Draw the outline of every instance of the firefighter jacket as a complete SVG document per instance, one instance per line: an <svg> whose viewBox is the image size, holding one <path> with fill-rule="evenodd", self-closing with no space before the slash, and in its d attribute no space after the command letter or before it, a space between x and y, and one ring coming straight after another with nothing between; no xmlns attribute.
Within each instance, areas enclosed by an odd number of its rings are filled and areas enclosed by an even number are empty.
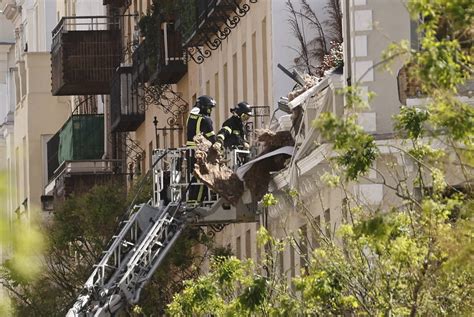
<svg viewBox="0 0 474 317"><path fill-rule="evenodd" d="M223 142L225 148L229 148L236 147L242 145L246 142L245 135L246 135L244 125L242 121L238 116L234 115L228 119L224 122L222 127L218 133L217 138Z"/></svg>
<svg viewBox="0 0 474 317"><path fill-rule="evenodd" d="M215 132L214 134L212 119L208 116L201 113L199 108L194 107L191 111L189 116L187 120L187 139L186 146L190 147L194 147L196 145L194 141L194 137L202 133L206 139L213 143L216 141Z"/></svg>

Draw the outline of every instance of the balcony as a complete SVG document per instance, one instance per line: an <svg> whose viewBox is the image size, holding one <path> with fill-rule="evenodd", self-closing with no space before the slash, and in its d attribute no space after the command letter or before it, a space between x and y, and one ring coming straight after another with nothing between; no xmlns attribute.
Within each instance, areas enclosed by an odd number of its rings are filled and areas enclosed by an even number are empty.
<svg viewBox="0 0 474 317"><path fill-rule="evenodd" d="M195 62L202 63L204 59L210 56L212 50L218 49L224 40L229 36L231 32L238 24L241 18L245 16L250 9L250 5L241 0L193 0L189 1L185 1L187 5L178 13L177 22L177 26L181 33L183 41L183 46L187 48L188 52ZM258 0L250 0L250 3L256 3Z"/></svg>
<svg viewBox="0 0 474 317"><path fill-rule="evenodd" d="M82 95L109 94L113 74L121 59L121 38L118 20L110 17L100 16L92 16L88 17L63 17L52 32L53 40L51 52L52 70L52 95Z"/></svg>
<svg viewBox="0 0 474 317"><path fill-rule="evenodd" d="M176 3L169 0L160 0L155 2L156 6L150 15L143 16L139 22L141 32L145 39L139 46L133 55L133 63L138 72L134 77L141 82L149 82L154 85L176 84L186 73L187 68L184 51L181 41L181 35L179 31L175 26L175 10L177 10Z"/></svg>
<svg viewBox="0 0 474 317"><path fill-rule="evenodd" d="M424 102L422 100L426 98L426 93L422 89L421 82L415 78L410 75L410 65L404 65L400 70L397 77L398 89L398 93L401 104L406 105L417 105ZM474 93L474 79L471 78L462 85L457 85L457 92L458 96L471 97Z"/></svg>
<svg viewBox="0 0 474 317"><path fill-rule="evenodd" d="M118 67L113 80L111 90L111 128L113 132L135 131L145 119L145 108L142 102L139 102L138 86L133 84L132 75L133 68L130 66L121 66Z"/></svg>
<svg viewBox="0 0 474 317"><path fill-rule="evenodd" d="M57 173L58 168L62 165L64 161L69 161L95 159L101 159L104 152L104 119L103 115L72 115L65 123L62 127L47 143L48 179L51 180Z"/></svg>
<svg viewBox="0 0 474 317"><path fill-rule="evenodd" d="M68 196L73 192L83 191L98 183L109 180L120 175L122 164L121 160L106 160L102 158L104 151L104 118L101 113L96 115L74 115L70 117L63 126L47 143L48 177L48 184L45 189L45 196L51 196L64 198Z"/></svg>
<svg viewBox="0 0 474 317"><path fill-rule="evenodd" d="M143 84L148 82L153 72L156 67L156 55L152 46L149 42L145 40L139 44L137 48L133 51L132 58L132 82L134 85Z"/></svg>
<svg viewBox="0 0 474 317"><path fill-rule="evenodd" d="M175 27L175 23L165 22L161 23L160 42L160 46L158 52L158 61L156 71L150 80L156 84L175 84L187 73L187 65L185 62L184 51L182 47L180 32Z"/></svg>

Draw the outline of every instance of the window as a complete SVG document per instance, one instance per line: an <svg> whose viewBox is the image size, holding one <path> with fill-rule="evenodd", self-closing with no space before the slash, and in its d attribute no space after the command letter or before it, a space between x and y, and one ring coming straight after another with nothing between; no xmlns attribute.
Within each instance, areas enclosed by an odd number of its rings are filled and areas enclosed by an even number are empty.
<svg viewBox="0 0 474 317"><path fill-rule="evenodd" d="M210 86L210 80L207 80L206 83L206 95L211 95Z"/></svg>
<svg viewBox="0 0 474 317"><path fill-rule="evenodd" d="M52 172L48 168L49 163L48 158L48 141L55 135L46 134L48 135L41 135L41 148L43 165L42 168L42 174L43 178L42 181L44 187L48 184L49 177L52 176Z"/></svg>
<svg viewBox="0 0 474 317"><path fill-rule="evenodd" d="M319 248L321 244L321 236L320 232L321 228L321 221L320 216L316 216L314 220L314 228L312 236L312 248Z"/></svg>
<svg viewBox="0 0 474 317"><path fill-rule="evenodd" d="M237 54L238 53L234 53L232 58L233 64L233 80L232 84L233 88L233 105L235 105L239 102L238 97L238 92L239 84L238 73Z"/></svg>
<svg viewBox="0 0 474 317"><path fill-rule="evenodd" d="M261 264L261 248L258 243L257 245L256 243L256 251L257 263ZM255 228L256 232L258 232L260 224L258 223L257 223Z"/></svg>
<svg viewBox="0 0 474 317"><path fill-rule="evenodd" d="M220 101L219 88L220 90L219 81L219 74L217 73L214 74L215 92L214 97L216 101L218 106L216 110L215 108L214 115L214 123L215 127L220 127Z"/></svg>
<svg viewBox="0 0 474 317"><path fill-rule="evenodd" d="M22 99L26 94L27 84L27 75L25 67L25 63L24 61L21 61L19 62L20 76L19 78L21 86L20 92L21 96Z"/></svg>
<svg viewBox="0 0 474 317"><path fill-rule="evenodd" d="M141 161L141 165L139 166L140 168L140 175L146 174L145 173L146 169L145 167L146 157L146 153L144 150L142 153Z"/></svg>
<svg viewBox="0 0 474 317"><path fill-rule="evenodd" d="M247 49L246 44L245 42L242 46L242 80L243 96L243 100L247 101L248 99L247 79Z"/></svg>
<svg viewBox="0 0 474 317"><path fill-rule="evenodd" d="M308 267L310 260L308 244L308 234L307 225L303 225L300 229L301 233L300 240L300 247L301 251L300 256L300 274L304 275L305 274L307 273Z"/></svg>
<svg viewBox="0 0 474 317"><path fill-rule="evenodd" d="M23 193L24 199L27 199L28 185L28 163L27 144L26 137L23 137L22 142L22 151L23 171L22 169L23 177Z"/></svg>
<svg viewBox="0 0 474 317"><path fill-rule="evenodd" d="M257 46L256 37L256 33L255 31L252 35L252 74L253 78L252 82L253 92L253 103L254 105L258 105L258 77L257 56Z"/></svg>
<svg viewBox="0 0 474 317"><path fill-rule="evenodd" d="M326 209L324 212L325 228L325 232L327 237L330 238L331 236L331 224L330 209Z"/></svg>
<svg viewBox="0 0 474 317"><path fill-rule="evenodd" d="M151 140L148 146L149 160L148 159L149 163L149 168L151 168L153 163L152 160L153 147L153 143Z"/></svg>
<svg viewBox="0 0 474 317"><path fill-rule="evenodd" d="M251 252L251 232L249 228L246 232L245 250L246 254L246 258L250 258L252 257Z"/></svg>
<svg viewBox="0 0 474 317"><path fill-rule="evenodd" d="M279 252L279 271L281 275L283 275L285 271L284 268L284 251L280 251L282 252Z"/></svg>
<svg viewBox="0 0 474 317"><path fill-rule="evenodd" d="M263 62L262 60L263 66L263 76L264 88L263 86L264 94L264 106L269 106L269 90L268 85L269 81L268 74L268 64L267 43L267 32L266 19L265 17L262 21L262 52Z"/></svg>
<svg viewBox="0 0 474 317"><path fill-rule="evenodd" d="M295 249L293 245L290 245L290 277L293 278L294 278L296 274L295 259ZM295 287L293 280L291 280L291 286L294 291Z"/></svg>
<svg viewBox="0 0 474 317"><path fill-rule="evenodd" d="M236 238L236 256L238 259L242 259L241 246L241 238L240 236Z"/></svg>
<svg viewBox="0 0 474 317"><path fill-rule="evenodd" d="M173 148L175 147L175 131L171 131L169 132L170 138L170 147Z"/></svg>
<svg viewBox="0 0 474 317"><path fill-rule="evenodd" d="M19 147L16 147L15 150L15 172L16 196L15 206L16 208L19 204L20 200L20 190L19 186L20 180L20 151Z"/></svg>
<svg viewBox="0 0 474 317"><path fill-rule="evenodd" d="M348 199L346 198L344 198L342 202L342 213L343 223L348 223L348 212L349 208Z"/></svg>
<svg viewBox="0 0 474 317"><path fill-rule="evenodd" d="M228 70L227 63L225 63L224 66L223 70L224 82L224 117L227 116L227 115L229 111L229 104L228 87Z"/></svg>

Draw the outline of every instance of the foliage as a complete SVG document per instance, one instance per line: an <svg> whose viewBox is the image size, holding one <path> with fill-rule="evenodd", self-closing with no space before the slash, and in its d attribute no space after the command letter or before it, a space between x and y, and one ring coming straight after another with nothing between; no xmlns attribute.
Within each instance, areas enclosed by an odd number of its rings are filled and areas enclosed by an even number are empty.
<svg viewBox="0 0 474 317"><path fill-rule="evenodd" d="M33 281L22 281L7 263L3 268L2 277L7 288L14 293L13 304L19 316L63 316L69 308L70 303L74 301L78 293L91 271L92 265L96 263L110 238L114 233L120 218L125 209L125 193L123 185L113 182L108 184L95 186L85 193L74 195L55 208L52 221L44 224L43 231L48 245L43 256L43 272Z"/></svg>
<svg viewBox="0 0 474 317"><path fill-rule="evenodd" d="M156 314L164 314L166 307L172 300L173 295L183 289L185 280L196 278L201 273L200 268L207 256L207 252L210 251L216 254L224 250L213 249L213 244L210 238L203 231L198 228L189 227L185 230L177 241L153 276L149 283L145 287L138 304L143 316L150 316Z"/></svg>
<svg viewBox="0 0 474 317"><path fill-rule="evenodd" d="M324 55L320 65L316 67L316 71L315 75L318 77L325 77L325 72L329 70L338 68L343 66L343 49L342 42L336 42L332 41L330 44L330 48L328 53Z"/></svg>
<svg viewBox="0 0 474 317"><path fill-rule="evenodd" d="M342 12L339 0L327 0L325 8L326 15L330 18L321 22L316 12L306 0L300 0L301 10L296 9L291 0L286 0L286 6L290 15L288 21L291 30L298 41L299 47L295 49L298 55L295 59L295 67L299 70L311 75L323 77L325 71L342 65L342 36ZM306 34L315 34L314 37L308 38ZM309 29L314 32L308 32Z"/></svg>
<svg viewBox="0 0 474 317"><path fill-rule="evenodd" d="M377 156L378 151L372 136L364 132L362 128L356 124L357 117L353 115L345 119L338 118L332 113L323 113L314 123L315 127L321 131L323 138L333 141L333 148L339 155L334 159L338 164L345 169L347 180L355 180L362 174L366 173L369 169Z"/></svg>
<svg viewBox="0 0 474 317"><path fill-rule="evenodd" d="M40 249L42 240L33 235L37 231L21 231L21 239L17 245L22 247L15 252L17 256L3 266L1 276L7 289L12 293L12 304L18 316L64 316L79 293L92 270L93 265L98 262L110 239L114 235L127 207L132 201L136 204L147 202L152 195L149 191L152 187L149 178L143 177L130 189L128 199L123 184L113 182L108 184L93 187L88 192L72 196L55 209L52 222L43 229L49 245L44 254L43 272L39 274L39 266L31 264L31 248ZM206 255L198 252L197 246L202 245L211 250L212 246L211 239L198 228L190 228L185 230L144 290L139 303L130 309L129 313L137 315L149 315L159 312L163 312L167 304L171 301L172 295L182 289L183 280L192 278L199 274L199 268ZM33 275L37 279L30 279Z"/></svg>
<svg viewBox="0 0 474 317"><path fill-rule="evenodd" d="M9 255L8 259L4 261L0 270L0 278L6 275L16 278L17 285L35 282L43 268L41 264L40 258L45 247L45 242L43 236L38 228L35 210L30 210L30 218L28 224L26 219L16 219L9 223L6 214L7 210L0 210L4 216L0 221L0 246L3 256ZM17 312L9 297L0 296L0 316L10 316ZM0 201L6 201L4 198L7 192L7 178L4 172L0 170ZM3 279L0 279L0 284L7 292L10 297L14 297L15 293Z"/></svg>
<svg viewBox="0 0 474 317"><path fill-rule="evenodd" d="M328 171L321 176L322 190L342 194L341 206L348 214L342 218L334 239L330 231L323 229L298 193L292 190L288 193L295 202L300 215L304 215L318 240L310 259L300 276L288 283L287 274L278 265L284 249L295 247L303 257L309 243L302 233L289 232L279 241L262 229L257 240L265 251L261 264L229 258L215 258L208 275L186 283L184 291L176 295L168 310L171 315L181 316L210 314L220 316L320 316L341 315L360 316L469 316L474 309L474 270L473 217L474 205L472 184L473 170L474 110L456 95L458 87L472 76L472 44L462 40L472 33L473 13L472 1L409 0L407 6L413 18L421 17L425 23L420 25L420 50L412 51L405 42L391 45L385 53L388 62L401 57L407 65L415 65L415 71L410 74L422 85L428 103L418 108L402 107L393 122L398 135L392 144L380 142L391 152L382 158L373 137L357 126L357 111L367 107L356 85L343 91L347 101L344 115L339 117L328 113L322 114L314 124L325 142L334 148L328 160ZM383 186L384 192L394 197L377 207L367 205L348 188L360 181L376 160L378 176L374 182ZM275 196L267 195L264 201L271 208ZM392 163L399 157L405 164ZM440 28L448 35L441 37ZM346 178L337 176L342 171Z"/></svg>
<svg viewBox="0 0 474 317"><path fill-rule="evenodd" d="M238 315L255 316L294 316L289 314L294 308L285 305L295 305L296 303L290 292L286 283L282 283L275 264L272 260L272 256L277 256L282 250L283 242L273 239L262 227L258 238L262 246L267 246L268 250L261 266L250 260L242 261L232 256L224 257L220 256L212 257L209 274L186 282L184 290L180 293L175 295L174 301L168 307L168 314L172 316L203 316L209 314L220 316L234 316ZM265 275L260 273L266 271Z"/></svg>
<svg viewBox="0 0 474 317"><path fill-rule="evenodd" d="M268 193L264 195L262 200L264 207L269 207L277 204L278 202L278 201L274 196L273 194Z"/></svg>

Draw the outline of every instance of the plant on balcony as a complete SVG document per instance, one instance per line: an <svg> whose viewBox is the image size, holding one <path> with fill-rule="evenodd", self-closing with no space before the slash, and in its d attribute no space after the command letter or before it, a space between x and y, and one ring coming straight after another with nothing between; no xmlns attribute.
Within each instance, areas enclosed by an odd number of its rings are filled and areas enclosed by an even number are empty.
<svg viewBox="0 0 474 317"><path fill-rule="evenodd" d="M286 4L289 14L288 22L291 30L298 42L299 46L295 49L298 55L294 60L296 69L313 76L322 77L321 72L321 68L327 67L323 64L327 63L327 56L334 56L333 48L342 43L342 14L340 0L327 0L324 9L328 19L323 22L319 20L318 16L307 0L299 0L301 7L301 11L294 7L292 0L287 0ZM307 32L310 30L314 32Z"/></svg>
<svg viewBox="0 0 474 317"><path fill-rule="evenodd" d="M158 64L162 58L161 53L162 48L161 29L161 22L170 22L175 20L176 13L178 6L175 1L165 0L155 0L152 5L147 15L143 16L138 23L141 35L145 39L143 40L144 50L144 57L148 69L152 74L157 68ZM182 11L186 12L191 5L187 4L182 7Z"/></svg>
<svg viewBox="0 0 474 317"><path fill-rule="evenodd" d="M142 44L144 48L143 58L149 71L152 72L156 69L159 61L160 47L160 29L161 29L158 11L156 10L153 4L150 13L142 17L138 23L140 30L141 36L144 38Z"/></svg>
<svg viewBox="0 0 474 317"><path fill-rule="evenodd" d="M185 41L196 31L198 22L197 17L197 10L196 8L197 4L197 0L178 0L177 3L180 10L176 12L176 24L182 35L183 41Z"/></svg>

